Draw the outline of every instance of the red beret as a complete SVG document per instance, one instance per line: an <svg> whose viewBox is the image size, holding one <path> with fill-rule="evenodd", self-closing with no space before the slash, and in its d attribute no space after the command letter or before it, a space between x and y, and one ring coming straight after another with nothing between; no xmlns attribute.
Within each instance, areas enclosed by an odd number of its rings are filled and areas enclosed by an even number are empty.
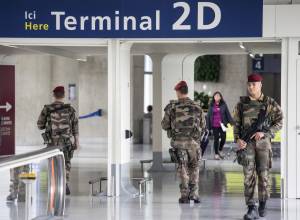
<svg viewBox="0 0 300 220"><path fill-rule="evenodd" d="M261 75L256 73L254 73L248 76L248 82L261 82L263 79Z"/></svg>
<svg viewBox="0 0 300 220"><path fill-rule="evenodd" d="M187 85L186 81L180 81L175 87L174 89L177 91L181 89L182 87L187 86Z"/></svg>
<svg viewBox="0 0 300 220"><path fill-rule="evenodd" d="M64 90L64 86L58 86L52 91L55 93L64 93L65 91Z"/></svg>

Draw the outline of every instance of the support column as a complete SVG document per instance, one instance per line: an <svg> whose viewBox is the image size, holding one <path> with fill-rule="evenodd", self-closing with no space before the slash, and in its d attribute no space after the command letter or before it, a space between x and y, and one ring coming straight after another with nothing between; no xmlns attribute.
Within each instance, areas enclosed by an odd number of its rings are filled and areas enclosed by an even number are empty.
<svg viewBox="0 0 300 220"><path fill-rule="evenodd" d="M131 65L132 69L131 72L131 85L132 83L131 90L131 109L132 125L131 125L133 132L133 143L136 144L142 144L143 142L143 128L144 106L144 74L145 76L144 69L144 56L142 55L134 55L136 56L132 56L132 60Z"/></svg>
<svg viewBox="0 0 300 220"><path fill-rule="evenodd" d="M108 165L107 169L108 185L108 196L132 195L137 192L130 182L130 169L129 165L130 159L130 138L126 138L126 130L130 130L130 120L131 122L130 111L130 55L131 43L122 43L118 40L109 40L108 51Z"/></svg>
<svg viewBox="0 0 300 220"><path fill-rule="evenodd" d="M152 54L148 56L150 56L152 60L153 66L153 121L152 128L153 134L152 132L153 138L153 163L151 169L148 171L155 172L164 171L163 164L163 155L162 148L163 150L162 142L161 121L163 116L162 113L162 61L165 55L166 54Z"/></svg>
<svg viewBox="0 0 300 220"><path fill-rule="evenodd" d="M282 40L282 51L281 94L282 99L281 104L284 115L284 123L281 140L281 165L282 187L283 190L282 197L291 199L300 198L300 160L299 162L300 155L300 151L299 147L300 143L300 111L299 113L300 105L300 67L299 44L300 39L292 38L288 38Z"/></svg>

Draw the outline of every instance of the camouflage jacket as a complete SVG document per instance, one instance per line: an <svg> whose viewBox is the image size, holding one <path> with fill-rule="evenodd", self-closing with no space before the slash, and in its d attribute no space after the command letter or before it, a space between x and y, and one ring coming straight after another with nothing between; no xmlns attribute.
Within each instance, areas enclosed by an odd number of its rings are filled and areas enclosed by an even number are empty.
<svg viewBox="0 0 300 220"><path fill-rule="evenodd" d="M239 102L236 106L234 110L234 118L235 122L234 131L234 138L236 142L251 125L253 123L257 120L259 112L265 105L266 107L266 119L264 125L263 124L264 129L265 137L269 138L273 138L276 132L280 130L282 126L283 115L280 107L277 102L273 99L262 94L259 100L252 100L248 97L241 97Z"/></svg>
<svg viewBox="0 0 300 220"><path fill-rule="evenodd" d="M174 139L178 137L183 137L192 138L199 142L204 128L206 127L206 123L205 119L204 114L200 106L200 105L188 98L180 99L181 100L172 101L166 106L164 110L165 114L161 123L163 129L167 131L168 137Z"/></svg>
<svg viewBox="0 0 300 220"><path fill-rule="evenodd" d="M60 102L55 102L49 105L45 105L41 113L37 122L37 125L40 130L46 129L46 132L49 132L53 143L57 143L60 138L69 139L73 136L77 136L79 132L78 131L78 119L75 113L75 109L71 105Z"/></svg>

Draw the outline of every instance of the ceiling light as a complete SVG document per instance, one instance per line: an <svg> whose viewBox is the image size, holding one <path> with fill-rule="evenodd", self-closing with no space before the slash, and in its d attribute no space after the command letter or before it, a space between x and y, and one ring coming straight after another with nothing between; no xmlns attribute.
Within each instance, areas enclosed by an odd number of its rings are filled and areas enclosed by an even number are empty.
<svg viewBox="0 0 300 220"><path fill-rule="evenodd" d="M2 46L14 48L17 48L17 46L7 44L3 44Z"/></svg>
<svg viewBox="0 0 300 220"><path fill-rule="evenodd" d="M86 59L79 58L75 60L85 62L88 61Z"/></svg>
<svg viewBox="0 0 300 220"><path fill-rule="evenodd" d="M242 42L240 42L239 45L241 49L245 50L246 49Z"/></svg>
<svg viewBox="0 0 300 220"><path fill-rule="evenodd" d="M254 59L255 57L256 56L252 53L249 53L249 56Z"/></svg>

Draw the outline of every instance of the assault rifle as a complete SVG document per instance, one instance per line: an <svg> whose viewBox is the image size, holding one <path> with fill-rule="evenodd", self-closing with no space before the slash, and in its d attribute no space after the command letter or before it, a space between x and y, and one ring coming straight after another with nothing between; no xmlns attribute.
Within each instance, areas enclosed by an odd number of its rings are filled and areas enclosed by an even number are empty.
<svg viewBox="0 0 300 220"><path fill-rule="evenodd" d="M251 125L243 134L240 138L240 139L244 141L248 144L251 140L253 136L256 132L267 132L268 130L268 128L264 126L264 124L267 118L266 115L267 110L267 106L263 105L265 106L260 110L257 121L256 121L253 123ZM247 158L247 148L243 149L237 150L236 155L234 162L236 161L241 165L246 166L249 164L249 160Z"/></svg>

